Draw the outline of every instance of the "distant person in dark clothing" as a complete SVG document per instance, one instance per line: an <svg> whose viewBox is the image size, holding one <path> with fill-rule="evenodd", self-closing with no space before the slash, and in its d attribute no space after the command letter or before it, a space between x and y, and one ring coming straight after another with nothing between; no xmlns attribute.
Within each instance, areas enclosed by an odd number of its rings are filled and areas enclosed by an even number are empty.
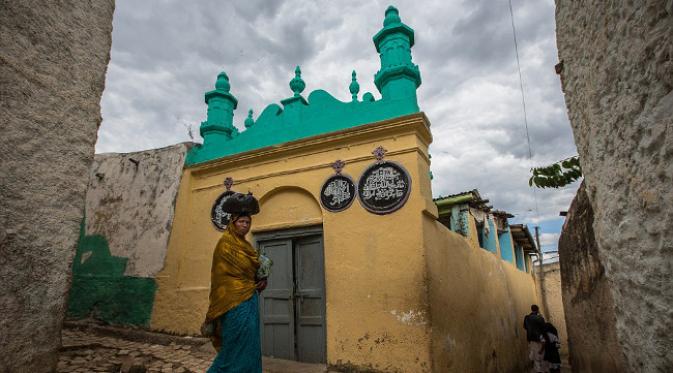
<svg viewBox="0 0 673 373"><path fill-rule="evenodd" d="M533 364L533 373L544 373L547 371L544 360L543 347L541 339L545 326L545 321L543 317L539 312L539 307L534 304L531 307L531 313L525 316L523 326L527 333L527 338L529 350L529 358Z"/></svg>
<svg viewBox="0 0 673 373"><path fill-rule="evenodd" d="M561 362L559 352L560 343L557 329L550 323L545 323L544 330L540 340L543 345L544 353L544 359L548 366L550 373L560 373Z"/></svg>

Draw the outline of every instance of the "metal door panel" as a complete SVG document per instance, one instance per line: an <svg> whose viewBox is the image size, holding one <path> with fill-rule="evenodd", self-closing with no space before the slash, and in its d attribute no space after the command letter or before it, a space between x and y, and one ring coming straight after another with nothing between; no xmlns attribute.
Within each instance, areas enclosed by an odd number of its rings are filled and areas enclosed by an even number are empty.
<svg viewBox="0 0 673 373"><path fill-rule="evenodd" d="M267 289L261 293L260 306L262 322L261 334L262 342L262 353L267 356L291 360L295 360L295 343L294 306L292 301L294 289L292 243L291 238L259 242L259 247L274 263L272 272L268 280Z"/></svg>
<svg viewBox="0 0 673 373"><path fill-rule="evenodd" d="M303 362L320 363L326 362L325 315L323 243L321 235L306 237L295 239L295 276L296 286L295 299L296 325L296 339L298 359Z"/></svg>

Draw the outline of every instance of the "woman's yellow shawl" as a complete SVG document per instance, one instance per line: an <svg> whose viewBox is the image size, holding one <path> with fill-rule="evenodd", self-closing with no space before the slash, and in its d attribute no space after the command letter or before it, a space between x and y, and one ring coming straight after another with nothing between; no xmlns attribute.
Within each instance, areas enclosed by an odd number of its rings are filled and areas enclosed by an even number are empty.
<svg viewBox="0 0 673 373"><path fill-rule="evenodd" d="M233 224L230 222L216 246L213 256L211 275L210 303L206 318L208 322L216 319L231 309L250 298L256 290L256 272L260 265L258 253L246 239L234 233Z"/></svg>

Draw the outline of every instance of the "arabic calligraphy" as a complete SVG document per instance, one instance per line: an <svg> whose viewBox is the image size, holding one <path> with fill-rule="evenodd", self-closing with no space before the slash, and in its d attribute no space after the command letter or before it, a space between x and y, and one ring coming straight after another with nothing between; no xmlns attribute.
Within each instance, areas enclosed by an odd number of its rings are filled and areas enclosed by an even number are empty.
<svg viewBox="0 0 673 373"><path fill-rule="evenodd" d="M229 196L234 193L230 191L226 191L217 198L211 210L211 220L215 227L220 230L224 230L228 224L231 218L231 214L227 213L222 210L222 206Z"/></svg>
<svg viewBox="0 0 673 373"><path fill-rule="evenodd" d="M363 174L359 181L358 194L363 207L369 211L378 214L386 214L395 211L404 205L409 196L410 190L411 180L408 174L401 165L394 162L386 161L379 161L370 166Z"/></svg>
<svg viewBox="0 0 673 373"><path fill-rule="evenodd" d="M380 167L367 176L362 191L362 195L364 199L387 200L400 198L404 196L407 185L401 177L401 173L391 167Z"/></svg>
<svg viewBox="0 0 673 373"><path fill-rule="evenodd" d="M327 209L334 212L343 210L351 204L355 197L355 186L353 182L349 177L342 175L334 175L325 182L321 190L321 204Z"/></svg>
<svg viewBox="0 0 673 373"><path fill-rule="evenodd" d="M351 191L349 183L344 180L337 179L330 182L325 189L323 194L332 198L328 203L332 206L340 205L342 203L351 199L352 197Z"/></svg>

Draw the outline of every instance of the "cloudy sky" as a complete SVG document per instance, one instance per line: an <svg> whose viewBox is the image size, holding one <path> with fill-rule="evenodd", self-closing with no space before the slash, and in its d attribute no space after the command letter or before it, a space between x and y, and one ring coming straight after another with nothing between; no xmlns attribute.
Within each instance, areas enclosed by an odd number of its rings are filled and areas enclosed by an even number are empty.
<svg viewBox="0 0 673 373"><path fill-rule="evenodd" d="M516 214L514 221L541 226L543 249L554 250L562 221L558 212L567 209L578 185L559 190L534 190L527 185L531 167L548 164L576 154L558 77L553 70L557 61L553 0L512 0L527 109L527 117L533 157L529 160L508 0L366 1L337 0L295 1L251 0L233 1L117 0L110 62L101 104L103 117L96 152L131 152L187 141L190 125L198 142L198 127L206 114L203 93L212 89L218 72L225 70L231 79L232 92L240 101L233 120L241 129L249 107L259 114L267 105L292 95L288 85L296 65L301 65L306 97L313 89L325 89L340 100L349 101L350 72L357 70L362 93L369 91L380 97L372 81L380 64L371 38L381 27L387 5L397 6L403 21L416 31L413 61L420 66L423 82L419 90L419 105L431 120L434 142L431 147L434 196L447 195L477 188L497 208Z"/></svg>

